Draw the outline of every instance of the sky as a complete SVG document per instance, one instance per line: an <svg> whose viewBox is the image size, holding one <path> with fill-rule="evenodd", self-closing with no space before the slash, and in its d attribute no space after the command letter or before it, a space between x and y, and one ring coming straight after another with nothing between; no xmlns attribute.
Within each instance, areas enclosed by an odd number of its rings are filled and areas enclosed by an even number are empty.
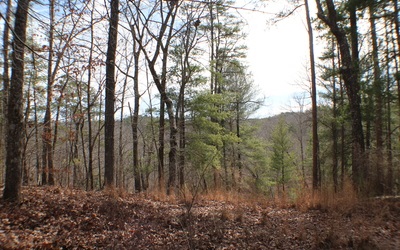
<svg viewBox="0 0 400 250"><path fill-rule="evenodd" d="M290 9L287 0L268 0L266 6L258 9L263 12L241 10L240 14L248 23L248 27L243 27L245 32L248 33L246 43L248 50L247 62L249 66L249 70L253 77L254 83L259 90L260 96L265 96L266 99L265 104L252 116L257 118L273 116L282 112L296 111L296 105L294 101L294 96L308 91L309 84L306 78L306 68L309 62L308 37L306 28L304 7L299 8L293 15L273 25L268 23L276 13L285 9ZM248 0L237 0L237 6L244 6L247 8L252 8ZM311 0L310 4L315 4ZM310 7L315 10L314 6Z"/></svg>
<svg viewBox="0 0 400 250"><path fill-rule="evenodd" d="M309 85L307 78L307 69L309 62L309 46L304 7L297 9L295 14L273 25L267 22L275 15L256 12L242 12L249 25L246 29L248 33L247 39L248 53L247 62L248 60L249 70L253 76L254 84L261 90L258 92L266 97L265 105L253 116L258 117L266 117L275 115L284 112L299 110L293 98L293 97L308 91ZM262 11L274 13L288 7L283 0L267 5Z"/></svg>

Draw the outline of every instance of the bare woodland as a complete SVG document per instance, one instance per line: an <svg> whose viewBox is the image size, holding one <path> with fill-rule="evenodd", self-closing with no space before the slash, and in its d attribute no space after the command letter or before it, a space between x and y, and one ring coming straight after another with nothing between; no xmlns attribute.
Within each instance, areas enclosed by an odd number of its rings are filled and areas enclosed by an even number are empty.
<svg viewBox="0 0 400 250"><path fill-rule="evenodd" d="M1 47L0 184L3 193L0 205L0 249L91 248L147 249L396 249L399 245L400 187L400 40L399 5L397 0L348 0L284 1L288 7L272 16L266 14L265 25L296 15L303 15L308 34L309 60L305 70L307 91L295 97L292 110L272 117L258 118L253 116L265 103L266 93L260 93L248 68L244 13L268 13L269 1L206 0L202 1L162 0L139 1L51 0L45 1L10 0L0 2ZM315 55L315 42L325 44L322 55Z"/></svg>

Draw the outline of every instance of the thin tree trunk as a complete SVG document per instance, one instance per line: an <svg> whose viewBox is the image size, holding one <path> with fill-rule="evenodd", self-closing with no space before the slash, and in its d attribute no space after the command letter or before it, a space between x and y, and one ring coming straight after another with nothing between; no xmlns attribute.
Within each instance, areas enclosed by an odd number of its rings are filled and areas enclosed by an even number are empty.
<svg viewBox="0 0 400 250"><path fill-rule="evenodd" d="M332 97L333 95L332 101L333 99L333 120L331 125L332 133L332 139L333 143L332 148L333 153L332 154L332 176L334 187L335 194L338 190L338 139L337 118L337 103L336 82L336 76L335 74L332 78L333 90ZM335 55L334 57L336 45L335 47L334 37L333 39L332 37L332 48L331 48L333 53L332 62L332 71L336 73L336 68Z"/></svg>
<svg viewBox="0 0 400 250"><path fill-rule="evenodd" d="M312 123L313 157L313 189L316 190L321 187L321 172L319 160L319 150L318 127L317 104L316 79L315 62L314 49L314 45L313 30L311 20L309 7L308 0L305 0L306 14L307 23L309 40L310 65L311 81L311 88L312 110Z"/></svg>
<svg viewBox="0 0 400 250"><path fill-rule="evenodd" d="M134 108L133 112L129 103L129 108L131 116L132 140L133 138L133 163L134 183L134 188L135 192L141 192L141 186L142 188L141 182L139 165L138 152L139 154L138 145L138 109ZM135 101L135 106L136 108L136 99Z"/></svg>
<svg viewBox="0 0 400 250"><path fill-rule="evenodd" d="M101 121L102 119L102 114L103 113L99 112L98 121L98 134L100 138L98 139L97 148L97 158L100 159L101 153L101 138L100 134L102 129ZM98 176L99 188L101 189L103 186L101 175L101 162L102 161L98 160ZM101 92L100 95L100 101L99 110L102 110L102 104L103 100Z"/></svg>
<svg viewBox="0 0 400 250"><path fill-rule="evenodd" d="M165 142L164 138L165 132L165 105L162 99L163 98L160 98L160 102L159 127L159 136L158 140L159 144L158 147L158 175L159 191L163 193L165 186L164 165L164 154Z"/></svg>
<svg viewBox="0 0 400 250"><path fill-rule="evenodd" d="M88 131L88 174L87 176L89 184L88 187L89 191L94 189L93 173L93 155L94 143L92 136L93 136L92 117L92 113L91 109L93 104L92 103L91 89L92 67L93 61L94 39L94 15L95 5L96 1L93 1L92 6L91 16L90 37L90 47L88 65L89 63L88 72L87 91L86 95L88 105L87 108Z"/></svg>
<svg viewBox="0 0 400 250"><path fill-rule="evenodd" d="M23 132L25 138L23 142L22 159L22 185L25 186L29 185L29 171L28 169L26 155L29 141L31 136L28 132L29 124L29 119L31 111L31 91L30 93L32 86L32 76L31 74L28 84L28 89L26 97L26 106L24 114L24 123L23 121L24 127Z"/></svg>
<svg viewBox="0 0 400 250"><path fill-rule="evenodd" d="M35 146L37 150L35 150L35 155L36 155L35 159L36 163L36 184L40 185L41 183L40 176L41 164L40 157L39 142L39 132L38 113L38 107L37 102L36 87L34 87L33 90L34 113L34 117L35 137Z"/></svg>
<svg viewBox="0 0 400 250"><path fill-rule="evenodd" d="M381 195L384 193L383 172L383 107L383 83L381 77L381 72L379 62L379 52L376 29L374 11L375 11L373 5L370 5L369 9L372 44L373 69L374 81L373 83L375 104L374 111L375 117L374 126L375 124L376 147L376 161L374 165L376 169L375 188L374 188L377 195Z"/></svg>
<svg viewBox="0 0 400 250"><path fill-rule="evenodd" d="M394 55L398 55L395 58L395 66L397 89L397 97L398 103L397 101L398 115L399 119L400 117L400 72L399 68L400 54L399 55L400 47L400 30L399 11L398 0L393 0L394 8L395 12L394 13L394 19L395 29L396 39L392 39L393 43L393 50ZM398 137L398 142L400 142L400 133ZM398 43L396 44L395 45L395 41ZM396 46L397 45L397 52L396 50Z"/></svg>
<svg viewBox="0 0 400 250"><path fill-rule="evenodd" d="M390 93L392 92L391 85L391 67L390 52L389 47L390 49L390 41L391 37L389 35L392 28L392 23L386 19L385 32L385 37L386 49L385 53L386 65L386 96L387 130L387 162L388 160L387 183L385 193L391 195L393 194L393 170L392 135L392 110L391 108L392 96ZM391 25L388 27L389 23Z"/></svg>
<svg viewBox="0 0 400 250"><path fill-rule="evenodd" d="M52 70L53 66L54 40L54 0L50 0L49 3L50 29L49 27L49 44L48 61L47 84L47 94L46 109L44 119L44 123L42 141L43 139L43 163L42 184L54 185L53 165L52 128L51 105L52 101L53 83L53 74Z"/></svg>
<svg viewBox="0 0 400 250"><path fill-rule="evenodd" d="M118 163L117 179L117 183L116 183L119 188L123 188L123 182L124 176L123 178L124 172L124 157L123 146L124 148L123 141L123 126L124 115L125 95L126 89L128 81L126 77L123 86L121 101L120 116L119 136L118 157ZM127 64L130 65L130 64L131 63Z"/></svg>

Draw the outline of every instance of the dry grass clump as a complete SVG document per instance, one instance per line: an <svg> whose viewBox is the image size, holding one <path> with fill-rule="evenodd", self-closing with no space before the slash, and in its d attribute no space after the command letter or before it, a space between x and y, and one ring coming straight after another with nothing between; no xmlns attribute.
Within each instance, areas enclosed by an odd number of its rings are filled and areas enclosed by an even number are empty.
<svg viewBox="0 0 400 250"><path fill-rule="evenodd" d="M337 192L334 192L333 188L323 188L317 191L308 189L302 189L299 193L294 201L294 206L301 211L314 210L312 209L335 211L344 213L349 211L353 209L360 201L356 192L349 181L344 183L343 189Z"/></svg>
<svg viewBox="0 0 400 250"><path fill-rule="evenodd" d="M107 197L115 199L123 199L127 197L128 196L128 192L124 188L120 188L111 186L108 186L104 188L103 192Z"/></svg>

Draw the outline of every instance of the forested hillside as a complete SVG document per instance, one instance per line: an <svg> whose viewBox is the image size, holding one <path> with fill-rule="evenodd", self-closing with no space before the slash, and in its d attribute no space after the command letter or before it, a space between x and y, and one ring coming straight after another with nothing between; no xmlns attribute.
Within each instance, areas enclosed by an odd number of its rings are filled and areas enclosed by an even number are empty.
<svg viewBox="0 0 400 250"><path fill-rule="evenodd" d="M400 43L399 4L397 0L302 0L298 1L184 0L52 0L46 1L8 0L0 2L1 57L0 62L0 185L2 192L0 207L0 248L94 248L129 248L134 240L141 247L152 241L159 249L177 239L178 245L193 249L232 248L383 248L398 248L399 216L400 168ZM256 14L265 17L259 25L267 29L295 16L302 16L309 49L300 83L305 91L297 94L285 112L267 117L258 111L268 109L269 88L283 88L282 79L266 80L271 69L265 67L265 79L254 78L251 71L253 64L263 64L272 58L260 55L256 62L250 61L247 19ZM234 211L226 211L225 202L234 196ZM362 206L370 206L374 217L372 222ZM155 232L165 235L161 238L147 239ZM166 208L168 221L161 218L162 208ZM142 232L132 217L143 221ZM287 48L277 46L276 51L284 52ZM73 230L75 224L79 231L65 231L62 227ZM239 241L220 240L225 236ZM86 234L96 228L98 234ZM389 238L395 238L393 245L388 243ZM289 63L293 58L283 58Z"/></svg>

